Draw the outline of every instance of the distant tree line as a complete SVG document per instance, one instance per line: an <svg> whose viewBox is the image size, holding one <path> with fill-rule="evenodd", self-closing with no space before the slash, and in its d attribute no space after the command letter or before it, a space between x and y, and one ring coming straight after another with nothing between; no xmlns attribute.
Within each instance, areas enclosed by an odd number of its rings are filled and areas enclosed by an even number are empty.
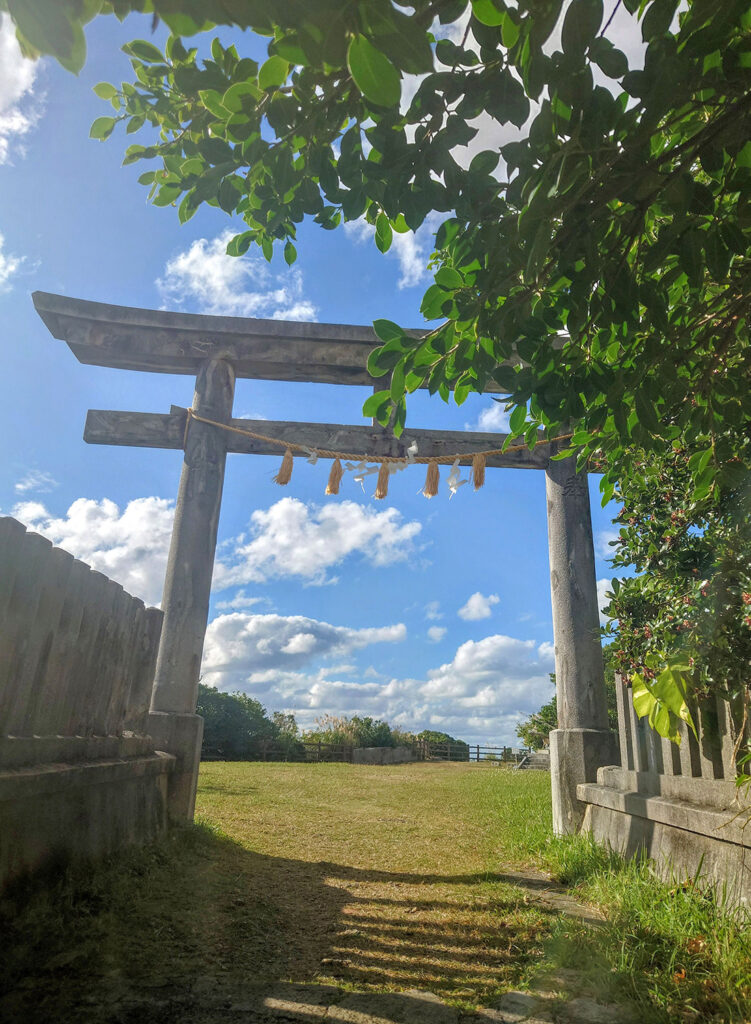
<svg viewBox="0 0 751 1024"><path fill-rule="evenodd" d="M203 759L250 760L270 751L281 752L288 757L304 756L304 742L316 742L324 745L362 747L392 747L411 744L420 740L436 743L451 743L456 755L464 748L469 756L469 745L443 732L424 730L416 735L384 721L367 716L337 716L328 714L316 720L316 728L302 734L293 715L276 712L269 715L260 702L242 693L225 693L201 683L196 712L204 718Z"/></svg>

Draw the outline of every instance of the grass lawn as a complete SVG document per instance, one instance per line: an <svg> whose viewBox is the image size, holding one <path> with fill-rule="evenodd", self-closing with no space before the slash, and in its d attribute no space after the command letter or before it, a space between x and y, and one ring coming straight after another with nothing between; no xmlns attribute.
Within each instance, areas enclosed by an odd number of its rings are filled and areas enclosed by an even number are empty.
<svg viewBox="0 0 751 1024"><path fill-rule="evenodd" d="M5 899L0 909L6 996L0 1000L0 1021L159 1024L249 1020L233 1014L240 996L280 981L378 991L429 990L466 1011L491 1003L506 989L526 986L546 963L573 967L587 975L598 994L636 998L645 1022L750 1020L751 990L747 935L705 899L658 884L645 867L627 867L578 840L568 844L550 840L550 775L470 765L422 764L389 767L240 763L202 765L196 827L176 832L156 847L128 853L94 869L71 869L49 887L34 885ZM511 872L547 864L578 885L583 897L606 908L610 921L593 933L540 902L533 885L520 884ZM202 1016L198 1004L214 1007Z"/></svg>

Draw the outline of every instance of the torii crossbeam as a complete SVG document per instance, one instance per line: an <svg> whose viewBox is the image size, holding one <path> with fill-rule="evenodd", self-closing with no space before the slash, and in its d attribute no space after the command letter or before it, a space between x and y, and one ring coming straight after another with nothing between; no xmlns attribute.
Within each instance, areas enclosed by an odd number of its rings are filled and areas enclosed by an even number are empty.
<svg viewBox="0 0 751 1024"><path fill-rule="evenodd" d="M365 459L382 456L402 458L416 439L421 457L442 458L459 450L468 454L502 447L503 434L408 429L399 439L380 426L239 420L231 418L236 377L318 383L378 386L366 369L368 355L380 342L371 327L197 315L115 306L36 291L33 304L54 337L65 341L80 362L132 370L195 375L196 385L192 409L197 415L186 432L187 410L174 406L165 414L89 410L84 436L88 443L185 449L162 603L164 619L153 690L149 728L156 741L179 760L170 784L169 809L173 821L192 821L203 725L195 713L227 452L279 455L280 447L202 422L200 418L323 450L342 450ZM556 445L538 445L533 451L523 448L488 457L486 466L545 470L559 726L551 735L551 761L555 831L562 833L578 831L584 813L575 791L578 783L595 781L598 767L619 762L614 737L608 729L590 511L586 472L577 473L573 459L550 460Z"/></svg>

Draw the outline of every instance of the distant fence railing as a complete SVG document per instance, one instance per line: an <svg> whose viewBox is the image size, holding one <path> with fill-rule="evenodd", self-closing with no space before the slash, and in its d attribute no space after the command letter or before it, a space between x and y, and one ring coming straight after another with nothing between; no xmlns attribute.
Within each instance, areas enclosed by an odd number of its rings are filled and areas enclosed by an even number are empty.
<svg viewBox="0 0 751 1024"><path fill-rule="evenodd" d="M500 763L517 764L530 752L526 749L507 746L492 746L459 742L442 742L418 741L417 747L423 760L433 760L482 763L487 764Z"/></svg>
<svg viewBox="0 0 751 1024"><path fill-rule="evenodd" d="M519 764L528 754L529 750L504 746L469 745L461 742L439 743L418 740L410 746L415 760L428 761L473 762L487 765L498 764ZM356 758L355 751L359 748L349 744L327 744L322 742L301 740L289 743L262 742L243 759L256 761L310 763L327 762L339 762L352 763ZM204 750L201 758L205 761L226 759L226 754L219 748Z"/></svg>

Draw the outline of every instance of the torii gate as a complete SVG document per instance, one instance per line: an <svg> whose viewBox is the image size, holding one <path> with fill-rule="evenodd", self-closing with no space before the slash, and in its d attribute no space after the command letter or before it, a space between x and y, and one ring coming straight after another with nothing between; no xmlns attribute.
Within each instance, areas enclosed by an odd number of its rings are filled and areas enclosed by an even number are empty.
<svg viewBox="0 0 751 1024"><path fill-rule="evenodd" d="M323 450L345 450L364 459L374 456L406 457L408 446L417 440L420 456L436 458L460 450L468 454L502 447L503 434L408 429L399 440L380 426L258 421L232 419L235 377L272 380L372 386L375 382L365 369L369 352L380 343L371 327L197 315L122 307L35 291L34 306L54 337L65 341L81 363L133 370L196 375L192 412L205 419ZM227 452L279 455L280 447L191 418L188 431L187 410L173 406L167 415L89 410L83 437L88 443L185 449L162 603L164 618L152 696L149 730L159 747L178 757L170 783L169 812L173 821L189 823L193 819L203 723L195 713ZM555 443L488 456L487 466L545 470L559 728L550 734L554 830L560 834L578 832L585 808L576 795L577 784L596 781L597 768L619 762L614 736L608 728L587 472L576 472L574 459L551 460Z"/></svg>

